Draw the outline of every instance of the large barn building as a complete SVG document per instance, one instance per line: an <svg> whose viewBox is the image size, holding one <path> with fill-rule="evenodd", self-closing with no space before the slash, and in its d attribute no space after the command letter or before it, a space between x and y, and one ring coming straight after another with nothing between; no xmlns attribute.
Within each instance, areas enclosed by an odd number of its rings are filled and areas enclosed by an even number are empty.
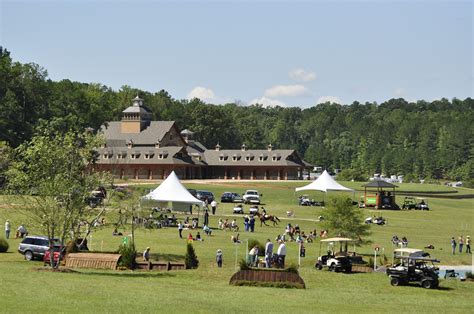
<svg viewBox="0 0 474 314"><path fill-rule="evenodd" d="M174 170L181 179L231 179L280 180L301 179L303 171L311 166L300 158L295 150L289 150L273 149L271 144L265 149L258 150L248 149L244 143L240 149L222 149L218 143L214 149L208 149L198 142L193 140L193 132L186 130L180 131L174 121L151 121L151 112L144 106L143 101L137 96L133 101L132 105L123 111L122 120L108 123L102 127L101 131L105 137L105 145L99 149L99 158L96 166L98 170L110 171L116 178L141 179L164 179Z"/></svg>

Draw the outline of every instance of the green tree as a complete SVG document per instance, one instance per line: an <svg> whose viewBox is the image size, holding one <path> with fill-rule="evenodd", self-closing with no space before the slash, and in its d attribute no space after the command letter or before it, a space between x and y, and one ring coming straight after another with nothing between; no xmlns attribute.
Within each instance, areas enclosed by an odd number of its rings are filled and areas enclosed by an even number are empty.
<svg viewBox="0 0 474 314"><path fill-rule="evenodd" d="M356 240L358 244L366 243L369 241L365 238L370 235L370 226L364 223L363 215L361 210L353 205L350 198L337 197L330 200L324 215L323 227L328 230L332 234L344 237L348 237Z"/></svg>

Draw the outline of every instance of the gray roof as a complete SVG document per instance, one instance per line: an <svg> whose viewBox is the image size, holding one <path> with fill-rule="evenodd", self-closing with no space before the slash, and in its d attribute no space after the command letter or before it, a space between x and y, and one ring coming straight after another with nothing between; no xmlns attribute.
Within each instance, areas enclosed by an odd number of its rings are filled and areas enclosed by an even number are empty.
<svg viewBox="0 0 474 314"><path fill-rule="evenodd" d="M112 164L116 165L133 164L188 164L201 164L199 163L195 163L189 156L185 155L184 158L178 158L174 156L181 151L186 154L184 147L176 146L168 146L166 147L157 148L145 147L133 147L129 149L122 147L109 148L109 147L98 149L99 157L98 164ZM125 154L124 159L117 159L117 154ZM130 158L132 154L139 155L134 159ZM110 158L105 159L103 154L108 154ZM146 155L148 155L148 159L146 159Z"/></svg>
<svg viewBox="0 0 474 314"><path fill-rule="evenodd" d="M121 121L116 121L112 122L109 122L107 127L102 125L101 129L106 139L107 145L109 147L126 146L129 140L133 141L134 145L153 145L159 140L161 141L165 135L173 126L175 122L173 121L151 121L149 126L139 133L121 133Z"/></svg>
<svg viewBox="0 0 474 314"><path fill-rule="evenodd" d="M206 150L204 153L204 161L211 166L291 166L300 167L305 165L298 155L295 150L274 150L270 151L266 150L244 150L246 151L238 150Z"/></svg>
<svg viewBox="0 0 474 314"><path fill-rule="evenodd" d="M131 106L127 108L121 113L139 113L150 114L150 110L149 112L145 107L141 106Z"/></svg>

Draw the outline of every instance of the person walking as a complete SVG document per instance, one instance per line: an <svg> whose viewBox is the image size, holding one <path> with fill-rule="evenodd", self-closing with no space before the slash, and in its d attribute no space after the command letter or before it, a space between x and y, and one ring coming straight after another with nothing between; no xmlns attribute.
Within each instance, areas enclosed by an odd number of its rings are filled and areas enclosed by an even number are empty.
<svg viewBox="0 0 474 314"><path fill-rule="evenodd" d="M244 220L244 231L247 232L249 231L249 216L247 215L245 215Z"/></svg>
<svg viewBox="0 0 474 314"><path fill-rule="evenodd" d="M150 247L147 247L145 251L143 253L143 261L148 262L150 259Z"/></svg>
<svg viewBox="0 0 474 314"><path fill-rule="evenodd" d="M178 229L180 238L182 239L183 237L182 238L183 225L180 221L178 224Z"/></svg>
<svg viewBox="0 0 474 314"><path fill-rule="evenodd" d="M218 249L216 255L216 259L217 265L220 269L222 267L223 261L223 254L221 249Z"/></svg>
<svg viewBox="0 0 474 314"><path fill-rule="evenodd" d="M10 221L7 219L5 223L5 238L8 239L9 239L11 228Z"/></svg>
<svg viewBox="0 0 474 314"><path fill-rule="evenodd" d="M267 241L265 247L265 262L266 268L271 268L271 263L273 255L273 244L270 239L267 239Z"/></svg>
<svg viewBox="0 0 474 314"><path fill-rule="evenodd" d="M456 248L457 244L455 238L453 237L452 236L451 240L452 254L455 255Z"/></svg>
<svg viewBox="0 0 474 314"><path fill-rule="evenodd" d="M462 253L464 242L463 235L461 235L458 239L459 249L459 253Z"/></svg>
<svg viewBox="0 0 474 314"><path fill-rule="evenodd" d="M217 207L217 203L214 199L211 203L212 214L215 215Z"/></svg>
<svg viewBox="0 0 474 314"><path fill-rule="evenodd" d="M285 264L286 251L286 247L285 242L280 240L280 244L278 248L277 253L278 257L279 265L280 268L284 268Z"/></svg>
<svg viewBox="0 0 474 314"><path fill-rule="evenodd" d="M470 236L466 236L466 253L472 254L471 253L471 240Z"/></svg>

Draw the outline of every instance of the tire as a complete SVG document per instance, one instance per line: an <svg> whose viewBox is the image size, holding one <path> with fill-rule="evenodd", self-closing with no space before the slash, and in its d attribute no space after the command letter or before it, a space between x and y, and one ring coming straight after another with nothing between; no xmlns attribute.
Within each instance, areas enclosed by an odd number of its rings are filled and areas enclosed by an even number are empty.
<svg viewBox="0 0 474 314"><path fill-rule="evenodd" d="M400 286L402 283L400 279L395 277L393 277L390 282L392 286Z"/></svg>
<svg viewBox="0 0 474 314"><path fill-rule="evenodd" d="M434 282L431 280L423 280L421 283L421 285L423 288L430 289L434 287Z"/></svg>
<svg viewBox="0 0 474 314"><path fill-rule="evenodd" d="M322 266L319 262L318 263L317 262L315 266L318 270L322 270L323 267Z"/></svg>
<svg viewBox="0 0 474 314"><path fill-rule="evenodd" d="M329 271L336 272L336 268L334 263L332 263L329 267Z"/></svg>
<svg viewBox="0 0 474 314"><path fill-rule="evenodd" d="M32 251L28 251L30 250L27 251L26 250L24 254L25 260L29 261L33 260L33 255Z"/></svg>
<svg viewBox="0 0 474 314"><path fill-rule="evenodd" d="M346 267L345 272L347 273L351 273L352 271L352 267L350 266L351 267Z"/></svg>

